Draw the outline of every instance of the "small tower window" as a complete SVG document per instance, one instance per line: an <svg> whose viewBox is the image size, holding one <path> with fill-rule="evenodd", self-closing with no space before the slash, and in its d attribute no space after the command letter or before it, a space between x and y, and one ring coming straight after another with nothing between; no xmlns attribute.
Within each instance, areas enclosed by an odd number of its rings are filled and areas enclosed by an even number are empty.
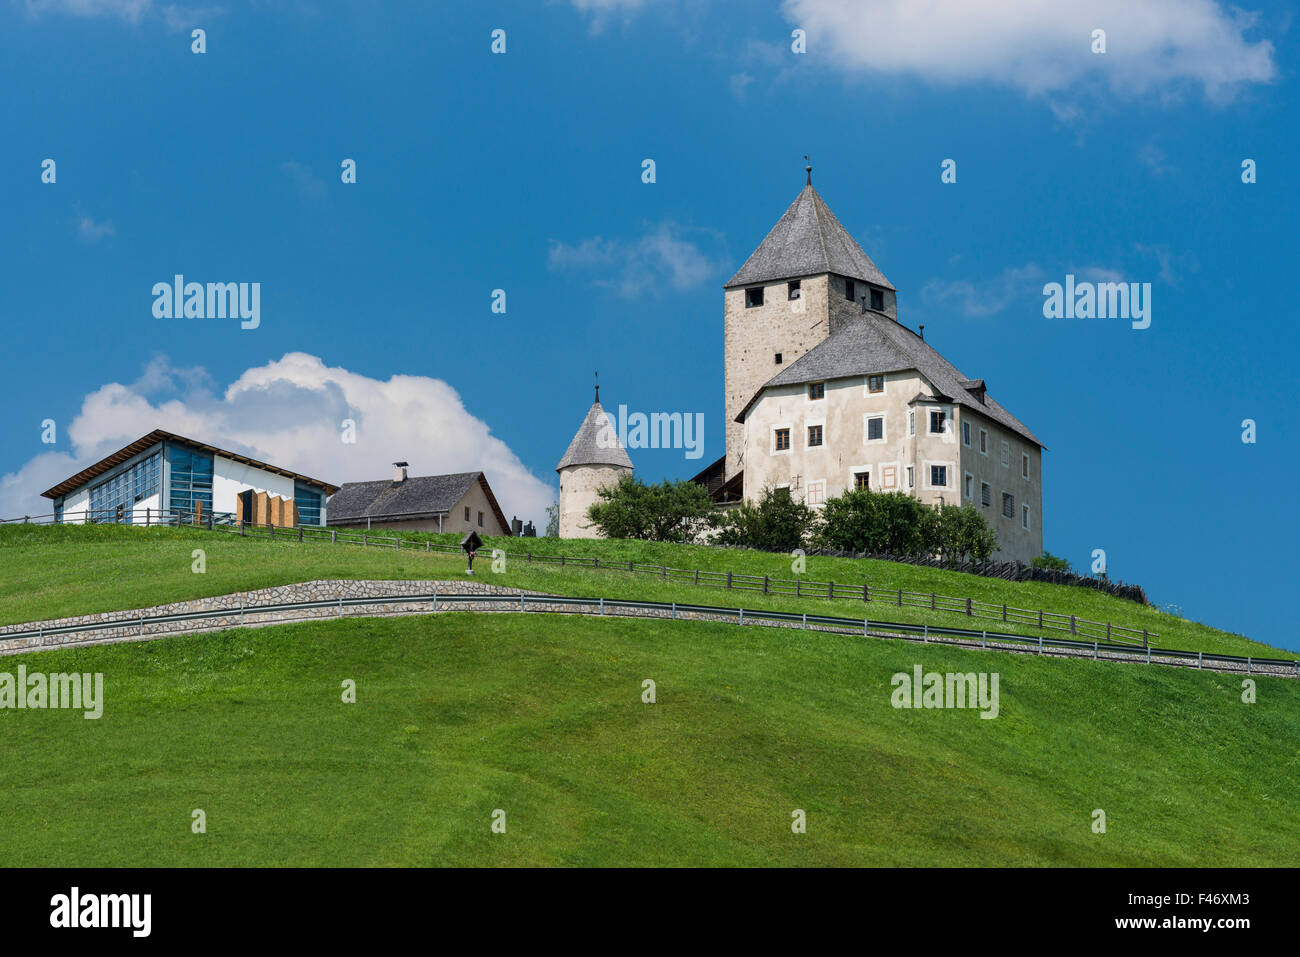
<svg viewBox="0 0 1300 957"><path fill-rule="evenodd" d="M792 301L801 299L801 281L797 280L788 282L788 300Z"/></svg>
<svg viewBox="0 0 1300 957"><path fill-rule="evenodd" d="M746 307L750 308L764 305L764 287L759 286L746 289Z"/></svg>
<svg viewBox="0 0 1300 957"><path fill-rule="evenodd" d="M870 291L870 309L877 311L883 311L883 291L879 289L873 288Z"/></svg>
<svg viewBox="0 0 1300 957"><path fill-rule="evenodd" d="M845 298L851 302L856 301L855 292L855 285L854 281L850 279L845 279Z"/></svg>
<svg viewBox="0 0 1300 957"><path fill-rule="evenodd" d="M781 353L777 352L779 353L775 353L774 360L775 364L782 364L783 358Z"/></svg>

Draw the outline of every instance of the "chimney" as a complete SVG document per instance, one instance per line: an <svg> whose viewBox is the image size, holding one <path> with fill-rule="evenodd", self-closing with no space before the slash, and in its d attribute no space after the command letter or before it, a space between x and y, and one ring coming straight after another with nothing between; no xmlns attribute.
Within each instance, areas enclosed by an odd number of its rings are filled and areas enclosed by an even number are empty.
<svg viewBox="0 0 1300 957"><path fill-rule="evenodd" d="M404 461L393 462L394 467L393 484L398 484L407 480L407 471L408 463Z"/></svg>

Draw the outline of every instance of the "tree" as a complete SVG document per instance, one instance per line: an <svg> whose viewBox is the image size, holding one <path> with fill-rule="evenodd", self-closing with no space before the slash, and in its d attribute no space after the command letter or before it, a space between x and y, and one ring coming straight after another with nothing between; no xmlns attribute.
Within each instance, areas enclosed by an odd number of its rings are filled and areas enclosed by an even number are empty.
<svg viewBox="0 0 1300 957"><path fill-rule="evenodd" d="M1055 556L1045 550L1042 555L1034 558L1031 562L1032 567L1041 569L1065 572L1070 572L1072 569L1071 563L1066 559Z"/></svg>
<svg viewBox="0 0 1300 957"><path fill-rule="evenodd" d="M863 489L849 491L826 501L820 539L827 548L906 556L926 554L932 550L932 528L927 524L926 507L915 498L900 492L883 493Z"/></svg>
<svg viewBox="0 0 1300 957"><path fill-rule="evenodd" d="M558 537L559 533L559 502L557 501L546 507L547 521L544 534L544 537Z"/></svg>
<svg viewBox="0 0 1300 957"><path fill-rule="evenodd" d="M589 507L588 518L606 537L671 542L694 542L703 530L714 504L704 486L687 480L666 481L650 486L633 475L623 474L616 485L603 487L597 491L600 500Z"/></svg>
<svg viewBox="0 0 1300 957"><path fill-rule="evenodd" d="M722 514L714 524L719 530L715 540L718 544L731 545L775 551L789 551L804 545L817 519L815 511L804 503L795 501L787 488L765 488L758 502L745 501Z"/></svg>
<svg viewBox="0 0 1300 957"><path fill-rule="evenodd" d="M942 503L930 510L931 538L933 544L946 564L956 564L964 560L985 561L998 547L997 535L976 508L970 505L950 505Z"/></svg>

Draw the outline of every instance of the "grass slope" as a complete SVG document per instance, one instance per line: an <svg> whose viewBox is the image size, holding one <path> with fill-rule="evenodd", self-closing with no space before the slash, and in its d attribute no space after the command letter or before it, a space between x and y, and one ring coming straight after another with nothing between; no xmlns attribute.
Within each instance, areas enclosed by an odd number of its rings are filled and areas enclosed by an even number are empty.
<svg viewBox="0 0 1300 957"><path fill-rule="evenodd" d="M455 555L356 546L290 542L189 529L143 529L114 526L0 526L0 624L125 609L320 578L462 578L465 560ZM485 554L477 565L481 581L560 594L648 599L835 614L978 628L981 620L922 608L844 600L798 599L656 580L654 575L529 564L521 560L525 553L597 556L603 561L634 561L787 578L792 577L789 557L758 552L639 542L488 539L489 547L504 548L510 556L504 574L492 574ZM1291 657L1291 653L1088 589L1027 582L1018 583L896 563L812 556L807 561L806 578L937 593L1063 613L1152 631L1161 647L1264 657ZM193 573L191 554L198 547L206 553L206 573ZM456 536L430 536L447 544ZM1027 624L1012 629L1032 633Z"/></svg>
<svg viewBox="0 0 1300 957"><path fill-rule="evenodd" d="M67 711L0 711L6 760L0 766L0 860L10 866L180 865L1300 865L1300 683L1259 677L1259 702L1242 704L1240 678L1161 668L1046 659L828 635L683 622L453 613L433 618L355 619L45 652L7 659L0 669L104 672L106 711L97 722ZM928 670L998 671L1001 716L983 721L974 710L894 710L889 677L918 663ZM357 681L357 704L340 703L341 681ZM794 808L808 812L807 834L790 833ZM506 810L507 834L490 834L490 815ZM645 677L657 681L657 704L640 702ZM189 830L195 807L207 812L207 834ZM1091 832L1092 812L1106 811L1107 834Z"/></svg>

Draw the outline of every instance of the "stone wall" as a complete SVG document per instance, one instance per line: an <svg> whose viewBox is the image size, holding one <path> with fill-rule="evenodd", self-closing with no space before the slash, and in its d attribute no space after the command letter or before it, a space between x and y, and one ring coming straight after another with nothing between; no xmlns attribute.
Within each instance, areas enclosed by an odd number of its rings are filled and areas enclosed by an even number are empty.
<svg viewBox="0 0 1300 957"><path fill-rule="evenodd" d="M117 611L36 622L0 626L0 654L4 654L82 644L97 644L147 639L254 624L274 624L313 619L326 619L357 613L355 609L337 606L267 612L258 608L296 602L417 595L431 593L463 595L519 595L522 591L468 579L445 581L407 580L386 581L320 580L125 611ZM363 608L367 614L425 613L433 611L432 602L368 605ZM227 610L227 615L188 622L130 622L131 617L152 617ZM6 634L109 622L124 621L120 627L92 630L79 630L7 639Z"/></svg>

